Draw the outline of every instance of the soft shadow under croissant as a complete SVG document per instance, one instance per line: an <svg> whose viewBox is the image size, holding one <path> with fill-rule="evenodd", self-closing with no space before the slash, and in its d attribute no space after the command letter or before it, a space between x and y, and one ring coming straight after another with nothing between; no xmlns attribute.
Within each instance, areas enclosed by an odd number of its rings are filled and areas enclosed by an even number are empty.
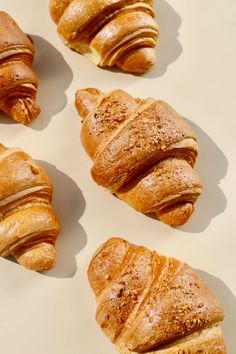
<svg viewBox="0 0 236 354"><path fill-rule="evenodd" d="M140 1L135 0L50 0L50 12L54 21L58 26L58 32L68 46L89 58L94 63L102 67L106 66L110 67L115 65L126 71L140 73L147 71L156 62L155 47L159 32L154 17L153 0L147 0Z"/></svg>
<svg viewBox="0 0 236 354"><path fill-rule="evenodd" d="M32 64L35 52L32 42L22 31L11 17L6 13L0 11L0 95L0 110L1 110L13 118L17 123L27 124L37 117L40 112L40 109L36 103L36 94L38 85L38 81L35 74L32 69Z"/></svg>
<svg viewBox="0 0 236 354"><path fill-rule="evenodd" d="M198 146L195 134L183 119L165 102L149 98L145 100L135 99L124 91L118 90L105 94L98 90L89 88L77 91L76 96L76 107L83 120L81 139L84 147L94 163L91 172L96 183L107 188L114 194L142 213L153 213L162 221L172 226L177 226L185 224L194 211L194 205L202 190L201 183L197 174L193 168L198 152Z"/></svg>
<svg viewBox="0 0 236 354"><path fill-rule="evenodd" d="M14 256L19 263L28 269L40 271L50 269L54 266L56 259L55 243L59 232L59 222L51 206L52 192L52 185L45 171L40 167L24 152L20 149L16 148L8 149L0 143L0 256Z"/></svg>
<svg viewBox="0 0 236 354"><path fill-rule="evenodd" d="M156 354L198 354L202 353L215 354L224 354L226 351L220 325L224 317L223 310L219 302L202 279L186 264L176 259L161 255L144 247L132 245L128 242L120 238L111 238L98 249L91 261L88 271L88 278L97 300L96 320L109 339L114 343L118 351L122 354L135 354L139 353Z"/></svg>

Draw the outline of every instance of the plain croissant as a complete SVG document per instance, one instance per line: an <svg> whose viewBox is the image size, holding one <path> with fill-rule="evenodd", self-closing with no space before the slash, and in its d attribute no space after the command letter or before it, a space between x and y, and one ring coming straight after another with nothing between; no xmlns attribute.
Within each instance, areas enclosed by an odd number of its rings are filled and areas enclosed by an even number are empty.
<svg viewBox="0 0 236 354"><path fill-rule="evenodd" d="M59 230L59 223L55 214L51 206L52 190L52 186L48 177L44 170L40 167L24 152L20 149L16 148L8 149L0 143L0 256L4 257L10 255L14 256L20 264L29 269L40 271L52 268L55 264L56 258L55 244Z"/></svg>
<svg viewBox="0 0 236 354"><path fill-rule="evenodd" d="M37 89L38 85L38 81L32 69L32 64L35 54L33 45L31 41L22 31L10 16L4 12L0 12L0 109L13 118L17 122L24 124L28 124L33 119L37 117L40 112L40 109L35 102Z"/></svg>
<svg viewBox="0 0 236 354"><path fill-rule="evenodd" d="M193 213L195 203L202 190L201 182L193 168L198 152L198 147L194 133L181 117L166 103L159 100L150 99L145 100L135 99L122 90L116 90L105 95L97 89L87 89L76 91L76 106L79 113L84 120L81 132L81 139L85 149L94 162L91 172L93 178L97 184L107 188L114 194L142 213L153 213L162 221L173 226L183 225Z"/></svg>
<svg viewBox="0 0 236 354"><path fill-rule="evenodd" d="M126 71L140 73L147 71L156 62L155 47L159 32L154 17L153 0L54 0L50 0L50 9L51 17L58 26L58 32L68 46L89 58L94 63L102 67L106 66L110 67L115 65Z"/></svg>
<svg viewBox="0 0 236 354"><path fill-rule="evenodd" d="M226 352L221 330L219 326L224 317L223 311L218 301L204 282L188 265L178 260L161 255L151 251L145 247L132 245L121 238L112 238L100 247L92 258L88 271L88 278L97 300L96 320L109 339L115 344L118 351L122 354L146 353L153 354L196 354L200 353L215 354L222 354Z"/></svg>

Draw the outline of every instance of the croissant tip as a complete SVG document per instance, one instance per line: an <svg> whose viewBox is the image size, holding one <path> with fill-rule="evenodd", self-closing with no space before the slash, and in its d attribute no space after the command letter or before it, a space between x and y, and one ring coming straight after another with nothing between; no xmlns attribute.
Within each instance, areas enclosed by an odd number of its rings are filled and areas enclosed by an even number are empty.
<svg viewBox="0 0 236 354"><path fill-rule="evenodd" d="M15 121L24 125L27 125L40 114L41 110L39 106L36 103L34 99L30 98L19 98L12 100L11 104L10 113L10 114Z"/></svg>
<svg viewBox="0 0 236 354"><path fill-rule="evenodd" d="M14 255L18 262L19 263L27 269L29 270L40 271L47 271L53 268L56 262L56 251L54 245L47 243L42 243L34 245L28 248L23 251L16 252Z"/></svg>
<svg viewBox="0 0 236 354"><path fill-rule="evenodd" d="M194 205L191 203L181 203L183 204L178 204L171 207L167 209L167 210L160 214L157 213L157 217L164 223L170 226L175 227L181 226L185 224L189 219L193 213L194 211Z"/></svg>
<svg viewBox="0 0 236 354"><path fill-rule="evenodd" d="M75 98L75 105L77 110L79 114L82 118L82 120L86 118L86 117L96 105L98 99L102 93L101 91L95 88L88 88L84 89L81 89L76 91Z"/></svg>
<svg viewBox="0 0 236 354"><path fill-rule="evenodd" d="M86 88L77 90L75 94L76 98L78 98L79 99L81 94L85 94L83 93L89 94L93 96L97 96L101 94L102 94L102 92L96 88L91 88L90 87Z"/></svg>
<svg viewBox="0 0 236 354"><path fill-rule="evenodd" d="M156 62L156 56L155 49L153 48L140 48L129 52L125 57L120 60L117 64L118 67L125 71L132 72L130 73L142 74L148 71Z"/></svg>

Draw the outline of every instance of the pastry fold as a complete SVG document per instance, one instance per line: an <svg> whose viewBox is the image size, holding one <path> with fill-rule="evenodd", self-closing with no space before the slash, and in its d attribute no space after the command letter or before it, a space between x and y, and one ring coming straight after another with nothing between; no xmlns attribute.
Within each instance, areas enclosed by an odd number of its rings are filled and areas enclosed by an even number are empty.
<svg viewBox="0 0 236 354"><path fill-rule="evenodd" d="M201 182L196 172L193 168L198 152L198 146L195 134L182 117L163 101L151 99L142 100L134 98L122 90L116 90L106 94L94 89L77 90L76 99L76 107L83 120L81 138L84 148L93 161L91 172L93 178L96 183L108 189L114 194L142 213L153 213L162 221L172 226L178 226L187 222L194 209L194 205L202 190Z"/></svg>
<svg viewBox="0 0 236 354"><path fill-rule="evenodd" d="M59 232L59 222L51 206L52 192L52 185L45 171L40 167L24 152L19 148L8 149L0 143L0 256L13 255L19 263L29 269L40 271L50 269L54 266L56 259L55 243Z"/></svg>
<svg viewBox="0 0 236 354"><path fill-rule="evenodd" d="M38 84L38 81L35 74L32 69L32 64L35 53L32 42L8 14L4 12L0 12L0 109L13 118L17 123L27 124L37 117L41 110L35 102Z"/></svg>
<svg viewBox="0 0 236 354"><path fill-rule="evenodd" d="M106 335L115 345L118 351L122 354L148 353L153 354L178 354L182 353L195 354L199 353L220 354L226 353L225 346L220 326L224 316L222 307L205 282L186 264L176 259L159 254L141 246L135 246L120 238L111 238L98 249L91 261L88 271L88 278L97 300L96 320Z"/></svg>
<svg viewBox="0 0 236 354"><path fill-rule="evenodd" d="M57 25L58 32L68 46L89 58L94 63L102 67L106 66L110 67L115 65L126 71L142 73L148 70L156 62L155 48L159 32L154 17L153 1L148 0L144 1L130 0L66 0L62 1L58 0L50 0L50 7L51 16Z"/></svg>

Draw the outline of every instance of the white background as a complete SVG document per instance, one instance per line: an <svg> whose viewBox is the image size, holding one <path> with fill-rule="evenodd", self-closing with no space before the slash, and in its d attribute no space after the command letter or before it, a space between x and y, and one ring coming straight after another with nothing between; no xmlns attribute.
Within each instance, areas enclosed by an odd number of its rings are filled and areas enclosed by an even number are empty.
<svg viewBox="0 0 236 354"><path fill-rule="evenodd" d="M37 54L34 66L40 81L38 99L43 112L29 128L17 124L0 114L0 141L8 147L18 146L24 149L45 167L54 184L54 205L62 224L62 230L57 244L58 260L54 270L46 274L27 271L15 263L4 259L0 259L0 287L1 311L0 332L1 354L115 354L115 350L95 322L95 301L87 280L86 270L92 255L96 248L111 235L120 235L134 243L141 244L185 261L192 265L209 284L224 305L226 317L223 328L229 354L235 354L236 302L236 278L235 274L236 260L236 189L236 134L235 95L236 69L236 0L180 0L158 0L156 6L161 35L159 43L158 62L155 68L142 77L97 68L84 58L65 47L56 34L56 27L49 17L48 0L0 0L0 8L12 15L26 33L32 34ZM176 230L136 212L92 182L89 171L91 163L80 145L80 120L74 108L74 95L77 88L96 87L105 91L121 87L136 96L143 97L151 96L165 100L187 119L198 135L200 154L196 167L204 183L204 192L196 206L196 211L190 222L180 229Z"/></svg>

